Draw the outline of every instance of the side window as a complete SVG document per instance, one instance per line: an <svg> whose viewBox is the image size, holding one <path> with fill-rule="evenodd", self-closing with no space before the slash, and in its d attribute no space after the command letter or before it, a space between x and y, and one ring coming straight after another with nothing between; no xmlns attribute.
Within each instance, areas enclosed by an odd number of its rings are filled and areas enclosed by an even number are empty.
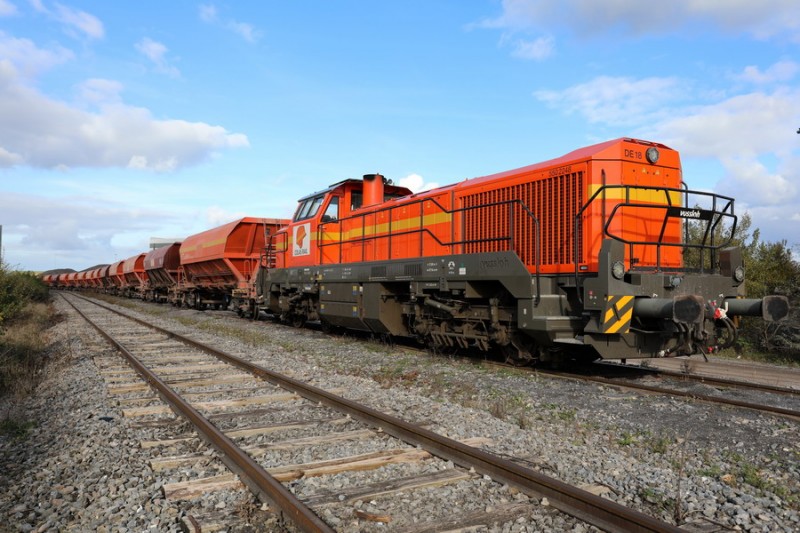
<svg viewBox="0 0 800 533"><path fill-rule="evenodd" d="M351 196L351 210L355 210L360 208L363 204L363 195L362 191L352 191Z"/></svg>
<svg viewBox="0 0 800 533"><path fill-rule="evenodd" d="M339 196L334 196L331 200L322 218L322 222L330 222L339 219Z"/></svg>

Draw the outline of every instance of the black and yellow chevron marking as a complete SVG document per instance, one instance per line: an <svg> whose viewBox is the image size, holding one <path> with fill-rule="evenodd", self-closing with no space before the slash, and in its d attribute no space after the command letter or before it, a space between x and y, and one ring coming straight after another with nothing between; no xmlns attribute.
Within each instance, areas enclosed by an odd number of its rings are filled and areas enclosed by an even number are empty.
<svg viewBox="0 0 800 533"><path fill-rule="evenodd" d="M621 296L607 296L602 316L601 332L606 334L621 333L628 333L633 311L634 297L629 295Z"/></svg>

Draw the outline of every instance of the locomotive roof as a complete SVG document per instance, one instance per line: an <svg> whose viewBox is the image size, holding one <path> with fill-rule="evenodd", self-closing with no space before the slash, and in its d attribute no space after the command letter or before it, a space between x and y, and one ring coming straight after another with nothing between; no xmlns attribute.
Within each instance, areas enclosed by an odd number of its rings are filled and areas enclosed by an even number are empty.
<svg viewBox="0 0 800 533"><path fill-rule="evenodd" d="M325 194L343 185L350 184L363 184L363 180L350 178L335 183L326 188L304 196L298 199L298 203L314 197ZM408 191L408 195L412 194L412 192L406 188L401 186L392 184L393 185L386 184L385 187L397 190L403 190Z"/></svg>

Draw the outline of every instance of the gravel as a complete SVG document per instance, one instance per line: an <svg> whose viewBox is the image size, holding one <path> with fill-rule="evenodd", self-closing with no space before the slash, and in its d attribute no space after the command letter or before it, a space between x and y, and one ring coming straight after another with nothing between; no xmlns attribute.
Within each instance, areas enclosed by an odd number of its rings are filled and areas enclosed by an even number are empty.
<svg viewBox="0 0 800 533"><path fill-rule="evenodd" d="M145 311L142 317L183 332L275 370L329 389L340 388L345 395L455 438L489 437L488 451L503 454L568 483L584 485L610 499L667 521L712 523L740 531L795 531L800 529L800 453L797 442L797 422L748 411L546 377L531 372L501 369L346 337L332 337L310 329L296 330L271 323L244 321L227 312L200 312L126 301L126 306ZM209 496L194 502L166 502L160 492L164 479L149 469L150 452L139 448L143 430L130 424L106 392L91 355L103 347L58 297L57 305L68 318L51 330L52 345L64 355L35 395L23 400L2 399L0 410L36 424L24 438L0 437L0 530L19 531L82 530L144 531L179 531L179 519L188 512L236 513L249 504L247 495ZM425 506L444 505L465 513L513 503L538 504L539 500L487 481L482 489L478 481L455 483L432 504L424 491L351 506L372 514L399 514L413 508L420 518L434 511ZM479 531L594 530L545 506L537 506L524 520L488 527ZM336 507L319 510L324 519L343 531L388 531L395 527L358 521ZM311 478L296 481L290 486L299 496L314 494L319 480ZM382 475L388 477L416 472L405 465L394 465ZM146 436L180 433L173 428L154 428ZM343 487L357 482L363 474L357 473L339 480ZM313 458L314 449L301 453Z"/></svg>

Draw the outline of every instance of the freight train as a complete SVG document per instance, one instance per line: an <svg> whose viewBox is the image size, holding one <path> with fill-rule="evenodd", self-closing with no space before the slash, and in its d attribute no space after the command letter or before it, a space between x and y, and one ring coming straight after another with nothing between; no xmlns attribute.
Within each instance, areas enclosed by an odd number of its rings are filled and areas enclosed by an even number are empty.
<svg viewBox="0 0 800 533"><path fill-rule="evenodd" d="M688 188L683 182L678 152L659 143L623 138L581 148L556 159L415 194L377 174L346 180L300 199L292 220L245 219L189 238L181 244L173 275L136 280L136 260L109 267L50 281L53 285L109 287L123 294L131 286L151 298L199 308L208 304L235 308L241 315L256 316L262 311L298 327L311 320L326 327L363 331L382 336L414 338L433 348L490 350L518 363L553 362L565 357L591 360L681 356L712 353L731 346L737 339L738 316L753 316L772 322L788 316L788 299L777 295L752 300L744 297L745 267L740 250L729 245L737 224L733 198ZM224 249L235 225L252 226L234 249ZM170 253L154 251L143 257L146 265L149 256Z"/></svg>

